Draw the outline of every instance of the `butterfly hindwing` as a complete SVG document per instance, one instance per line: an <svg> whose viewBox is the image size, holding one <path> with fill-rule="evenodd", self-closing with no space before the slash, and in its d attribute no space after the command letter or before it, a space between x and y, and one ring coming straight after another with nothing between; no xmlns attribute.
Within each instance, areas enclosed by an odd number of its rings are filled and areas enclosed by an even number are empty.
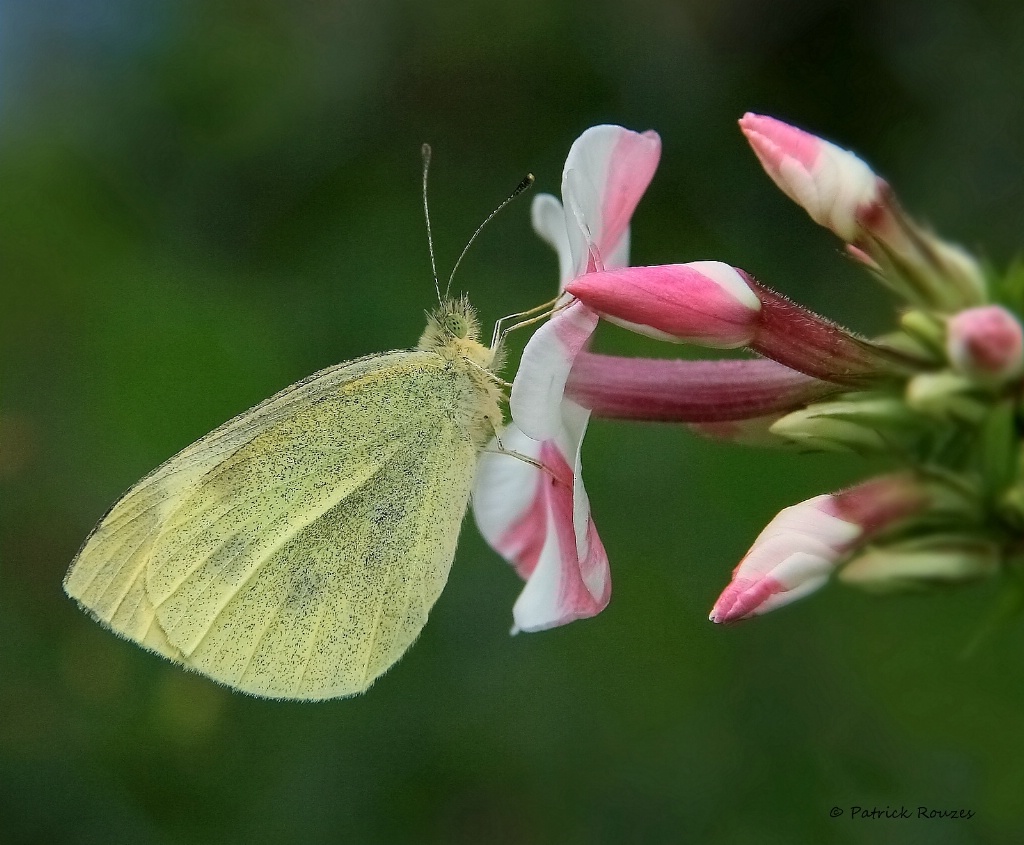
<svg viewBox="0 0 1024 845"><path fill-rule="evenodd" d="M84 545L67 578L66 589L103 622L130 639L234 687L262 696L317 699L361 692L405 651L416 637L446 581L472 481L478 445L466 432L463 415L490 401L461 369L434 352L417 351L374 356L321 372L239 416L177 455L129 491L111 510Z"/></svg>

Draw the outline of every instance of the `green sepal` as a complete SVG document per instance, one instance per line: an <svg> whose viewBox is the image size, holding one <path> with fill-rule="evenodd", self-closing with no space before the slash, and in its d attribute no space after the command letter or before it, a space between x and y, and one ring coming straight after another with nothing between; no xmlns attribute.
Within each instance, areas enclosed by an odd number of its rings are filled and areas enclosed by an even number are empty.
<svg viewBox="0 0 1024 845"><path fill-rule="evenodd" d="M1009 401L1002 401L992 406L980 426L978 441L981 473L986 494L991 498L996 498L1014 481L1018 468L1018 446L1015 435L1014 407Z"/></svg>

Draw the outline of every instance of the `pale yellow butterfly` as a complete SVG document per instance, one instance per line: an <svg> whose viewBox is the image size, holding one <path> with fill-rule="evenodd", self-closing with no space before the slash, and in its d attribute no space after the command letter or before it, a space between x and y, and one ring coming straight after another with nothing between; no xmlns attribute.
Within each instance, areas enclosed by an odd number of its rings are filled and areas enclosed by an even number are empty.
<svg viewBox="0 0 1024 845"><path fill-rule="evenodd" d="M240 691L268 698L319 700L359 694L399 659L417 637L448 578L480 451L502 427L502 383L494 374L500 335L488 347L480 343L475 312L465 299L445 300L432 315L416 349L374 355L328 368L288 388L228 422L177 454L129 490L96 526L73 561L64 583L66 592L103 625L150 650ZM512 196L533 182L529 176Z"/></svg>

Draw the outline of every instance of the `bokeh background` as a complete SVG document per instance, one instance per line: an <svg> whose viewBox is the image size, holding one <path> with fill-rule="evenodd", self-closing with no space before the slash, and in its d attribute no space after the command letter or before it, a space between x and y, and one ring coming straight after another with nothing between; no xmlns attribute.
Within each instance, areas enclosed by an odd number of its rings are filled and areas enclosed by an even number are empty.
<svg viewBox="0 0 1024 845"><path fill-rule="evenodd" d="M588 490L613 565L614 601L601 617L542 634L507 636L518 580L466 523L450 583L417 646L363 698L312 705L259 702L183 672L99 628L62 595L61 577L83 538L113 500L147 471L224 420L310 372L345 359L415 343L433 296L419 196L420 142L433 142L432 211L440 265L449 267L473 228L528 170L553 193L570 143L588 125L610 121L663 134L663 163L633 222L637 264L720 258L861 331L884 330L893 306L761 172L734 125L746 109L778 115L856 149L896 185L907 207L1001 266L1021 247L1024 163L1024 9L1019 2L785 0L720 2L273 0L4 0L0 5L0 554L0 843L975 843L1024 841L1024 631L1013 621L962 656L1000 600L997 585L881 601L836 585L782 612L726 630L710 625L706 613L759 528L779 509L877 469L860 459L771 453L701 441L680 428L594 422L585 447ZM557 280L554 258L529 229L528 200L519 200L484 232L456 279L488 321L548 299ZM850 806L970 809L970 821L850 820ZM667 356L689 353L608 329L597 340L603 350Z"/></svg>

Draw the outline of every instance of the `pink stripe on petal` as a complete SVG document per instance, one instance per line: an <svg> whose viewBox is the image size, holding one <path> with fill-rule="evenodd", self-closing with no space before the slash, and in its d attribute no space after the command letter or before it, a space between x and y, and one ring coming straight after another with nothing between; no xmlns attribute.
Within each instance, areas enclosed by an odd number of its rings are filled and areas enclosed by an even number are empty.
<svg viewBox="0 0 1024 845"><path fill-rule="evenodd" d="M527 509L519 518L497 541L496 548L505 558L511 562L521 578L527 580L534 571L544 546L547 524L546 498L543 491L545 480L542 472L538 470L537 475L535 492Z"/></svg>
<svg viewBox="0 0 1024 845"><path fill-rule="evenodd" d="M660 155L660 140L654 132L637 133L615 125L599 125L588 129L573 143L566 160L562 177L562 194L567 232L576 276L628 263L628 233L629 219L652 177Z"/></svg>
<svg viewBox="0 0 1024 845"><path fill-rule="evenodd" d="M600 253L607 258L615 253L628 229L631 218L643 194L649 185L658 165L661 149L660 137L652 130L642 133L623 130L616 143L609 159L601 210L601 237L597 245Z"/></svg>
<svg viewBox="0 0 1024 845"><path fill-rule="evenodd" d="M771 597L785 590L785 586L769 576L759 580L747 579L736 579L726 588L714 605L709 618L715 623L726 623L740 620L755 614L757 609Z"/></svg>
<svg viewBox="0 0 1024 845"><path fill-rule="evenodd" d="M762 615L794 602L822 588L828 581L828 574L813 577L796 586L782 590L767 597L752 615Z"/></svg>
<svg viewBox="0 0 1024 845"><path fill-rule="evenodd" d="M553 443L546 443L542 449L542 459L546 467L553 471L558 480L551 479L548 488L554 524L557 533L561 575L558 601L558 605L567 616L574 619L594 615L606 606L610 592L610 578L594 578L603 570L607 574L607 557L593 522L588 516L584 543L578 543L575 525L572 471ZM587 584L595 582L600 585L594 594ZM585 555L581 560L579 546L586 548Z"/></svg>
<svg viewBox="0 0 1024 845"><path fill-rule="evenodd" d="M475 522L485 540L526 578L532 571L540 554L546 531L546 512L538 506L539 490L543 474L540 469L514 457L494 451L486 451L480 456L472 499L472 509ZM501 433L501 440L505 449L530 458L539 459L541 444L527 437L512 422ZM496 441L491 444L496 449Z"/></svg>
<svg viewBox="0 0 1024 845"><path fill-rule="evenodd" d="M777 172L787 158L794 158L804 167L809 170L813 169L821 153L823 143L821 139L772 117L748 113L740 119L739 124L755 153L767 170Z"/></svg>
<svg viewBox="0 0 1024 845"><path fill-rule="evenodd" d="M552 440L542 444L541 457L551 474L545 473L541 486L541 495L548 518L544 548L528 582L514 608L515 630L539 631L596 615L607 606L610 596L610 581L607 556L591 518L587 516L584 543L578 541L574 524L573 474L561 451ZM581 545L586 551L582 558L578 550Z"/></svg>

